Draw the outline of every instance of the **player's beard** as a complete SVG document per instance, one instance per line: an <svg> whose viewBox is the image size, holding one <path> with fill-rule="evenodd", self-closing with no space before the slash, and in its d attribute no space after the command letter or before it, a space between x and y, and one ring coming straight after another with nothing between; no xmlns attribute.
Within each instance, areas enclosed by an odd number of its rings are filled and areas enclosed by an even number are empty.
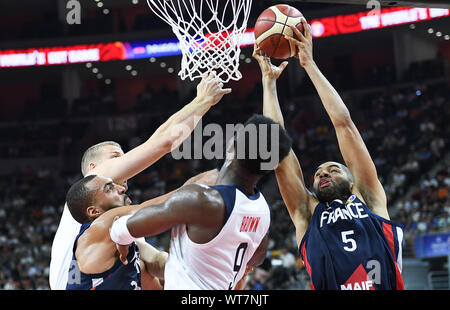
<svg viewBox="0 0 450 310"><path fill-rule="evenodd" d="M346 181L342 181L338 182L331 180L329 181L333 184L322 189L320 189L320 188L316 190L316 195L319 201L324 202L330 202L336 199L338 199L342 201L345 201L352 194L350 190L350 182Z"/></svg>

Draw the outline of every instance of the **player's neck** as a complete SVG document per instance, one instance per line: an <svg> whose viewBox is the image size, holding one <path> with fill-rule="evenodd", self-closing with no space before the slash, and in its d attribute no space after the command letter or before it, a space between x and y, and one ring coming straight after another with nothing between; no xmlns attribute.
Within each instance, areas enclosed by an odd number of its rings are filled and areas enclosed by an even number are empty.
<svg viewBox="0 0 450 310"><path fill-rule="evenodd" d="M235 169L234 167L230 166L222 172L218 179L216 183L218 185L234 185L244 190L246 195L251 195L255 194L256 185L260 177L246 173L241 169Z"/></svg>

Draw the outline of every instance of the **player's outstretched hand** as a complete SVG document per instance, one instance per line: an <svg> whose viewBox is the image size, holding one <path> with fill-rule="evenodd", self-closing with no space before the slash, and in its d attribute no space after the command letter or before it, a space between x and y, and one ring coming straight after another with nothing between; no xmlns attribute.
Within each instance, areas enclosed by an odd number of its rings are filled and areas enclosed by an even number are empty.
<svg viewBox="0 0 450 310"><path fill-rule="evenodd" d="M129 245L122 245L116 244L117 251L119 252L119 257L121 261L124 265L127 265L128 263L127 259L128 253Z"/></svg>
<svg viewBox="0 0 450 310"><path fill-rule="evenodd" d="M294 26L290 26L294 33L298 39L289 36L285 36L286 39L290 41L291 45L296 46L297 50L295 58L298 58L301 66L304 67L313 62L313 44L312 39L311 26L307 23L306 19L302 17L301 21L303 25L304 33L303 35L300 30Z"/></svg>
<svg viewBox="0 0 450 310"><path fill-rule="evenodd" d="M274 80L278 79L279 77L287 66L288 62L286 61L282 62L278 67L272 64L269 56L264 55L262 51L259 46L255 43L254 47L253 56L257 61L261 69L262 73L263 79L267 79Z"/></svg>
<svg viewBox="0 0 450 310"><path fill-rule="evenodd" d="M216 77L216 74L213 70L213 72L204 76L201 81L197 86L197 97L201 100L206 100L210 105L214 105L218 103L226 93L227 94L231 93L231 88L223 88L224 84Z"/></svg>

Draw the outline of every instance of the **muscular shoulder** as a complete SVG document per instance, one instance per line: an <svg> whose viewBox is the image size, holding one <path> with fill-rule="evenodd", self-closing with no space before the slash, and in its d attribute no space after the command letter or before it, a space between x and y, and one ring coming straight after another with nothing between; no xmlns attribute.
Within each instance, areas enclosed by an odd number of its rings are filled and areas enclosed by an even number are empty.
<svg viewBox="0 0 450 310"><path fill-rule="evenodd" d="M182 187L176 194L171 196L171 204L176 203L176 204L181 203L186 210L191 216L189 216L190 220L189 222L193 224L203 224L207 225L209 224L213 225L222 219L225 205L224 201L220 193L216 189L200 184L191 184Z"/></svg>

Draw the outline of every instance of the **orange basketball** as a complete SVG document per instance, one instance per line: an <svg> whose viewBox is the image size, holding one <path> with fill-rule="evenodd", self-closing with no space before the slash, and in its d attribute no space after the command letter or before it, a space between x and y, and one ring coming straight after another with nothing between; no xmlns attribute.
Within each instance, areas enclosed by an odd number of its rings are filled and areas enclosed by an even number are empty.
<svg viewBox="0 0 450 310"><path fill-rule="evenodd" d="M303 34L303 26L300 19L304 15L298 10L291 6L283 4L278 4L264 10L258 18L255 25L255 36L256 42L261 49L267 56L279 59L286 59L295 55L295 50L284 37L284 35L294 37L294 32L288 27L291 25L296 26Z"/></svg>

